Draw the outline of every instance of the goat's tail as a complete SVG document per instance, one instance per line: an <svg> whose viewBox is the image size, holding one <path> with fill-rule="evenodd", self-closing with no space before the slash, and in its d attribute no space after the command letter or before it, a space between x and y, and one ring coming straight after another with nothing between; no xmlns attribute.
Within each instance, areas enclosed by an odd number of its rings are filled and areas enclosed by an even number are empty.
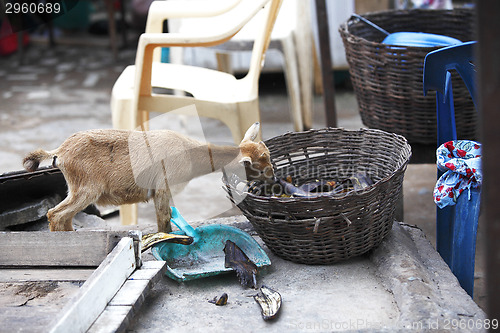
<svg viewBox="0 0 500 333"><path fill-rule="evenodd" d="M31 172L35 171L38 167L41 161L51 158L55 157L55 155L53 151L46 151L42 149L38 149L28 154L23 160L23 165L26 170L30 172Z"/></svg>

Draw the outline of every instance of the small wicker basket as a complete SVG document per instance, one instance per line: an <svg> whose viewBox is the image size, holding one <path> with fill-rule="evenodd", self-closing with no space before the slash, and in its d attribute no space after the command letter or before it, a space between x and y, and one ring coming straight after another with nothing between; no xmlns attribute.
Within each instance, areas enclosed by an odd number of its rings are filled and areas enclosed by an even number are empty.
<svg viewBox="0 0 500 333"><path fill-rule="evenodd" d="M404 135L410 143L429 144L436 144L437 138L435 92L430 92L427 96L423 96L423 62L427 53L438 48L420 47L396 47L383 44L384 34L353 17L340 26L339 31L343 40L351 78L363 123L368 127ZM474 13L472 9L459 8L452 10L396 10L364 14L365 18L391 33L403 31L432 33L450 36L465 42L474 39ZM477 115L468 91L458 74L454 72L452 76L457 133L462 138L474 139L476 133Z"/></svg>
<svg viewBox="0 0 500 333"><path fill-rule="evenodd" d="M391 229L394 218L396 204L401 197L404 173L411 154L411 148L404 137L378 130L366 129L357 131L329 128L304 132L289 133L270 139L265 142L269 149L276 176L282 179L288 175L302 183L318 179L345 179L359 172L365 173L376 183L360 191L334 196L320 196L309 198L287 198L260 196L245 192L240 189L241 180L234 176L224 179L225 187L231 201L235 203L252 224L261 238L272 252L285 259L304 264L329 264L363 254L379 244Z"/></svg>

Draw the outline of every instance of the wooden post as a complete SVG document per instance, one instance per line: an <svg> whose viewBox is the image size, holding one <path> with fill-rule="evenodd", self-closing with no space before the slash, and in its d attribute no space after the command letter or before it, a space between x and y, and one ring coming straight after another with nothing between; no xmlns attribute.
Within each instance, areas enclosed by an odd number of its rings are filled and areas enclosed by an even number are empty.
<svg viewBox="0 0 500 333"><path fill-rule="evenodd" d="M107 0L103 1L105 2L108 18L108 26L110 42L110 45L114 59L117 60L118 58L118 51L117 44L115 15L114 4L112 0Z"/></svg>
<svg viewBox="0 0 500 333"><path fill-rule="evenodd" d="M500 49L500 40L497 35L500 30L500 1L477 1L478 51L479 68L478 75L479 79L478 86L480 115L481 119L481 133L484 179L482 193L483 197L486 229L486 252L488 308L487 312L490 319L500 319L500 273L500 206L497 201L500 196L500 176L498 167L500 163L500 157L498 153L500 145L500 132L498 128L500 121L500 114L497 109L500 102L500 62L498 56Z"/></svg>
<svg viewBox="0 0 500 333"><path fill-rule="evenodd" d="M315 0L316 8L316 16L317 20L319 41L318 46L320 53L321 68L323 87L323 94L326 118L326 125L329 127L337 127L337 118L335 104L335 92L334 85L333 68L331 58L329 30L327 11L325 0Z"/></svg>

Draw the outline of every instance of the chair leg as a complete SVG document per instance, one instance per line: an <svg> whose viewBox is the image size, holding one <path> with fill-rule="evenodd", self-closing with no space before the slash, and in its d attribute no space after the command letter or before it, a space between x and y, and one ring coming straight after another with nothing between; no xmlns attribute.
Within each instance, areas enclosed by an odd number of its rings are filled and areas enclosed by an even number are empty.
<svg viewBox="0 0 500 333"><path fill-rule="evenodd" d="M239 144L248 129L256 122L260 122L260 112L258 100L257 99L250 102L238 104L239 124L239 128L240 132L239 134L239 138L237 141L235 134L236 134L230 126L230 128L233 133L233 138L235 139L235 143ZM262 127L261 125L259 134L255 140L262 140Z"/></svg>
<svg viewBox="0 0 500 333"><path fill-rule="evenodd" d="M442 258L448 265L466 292L473 298L474 275L475 255L477 231L480 208L480 190L472 188L470 201L468 192L464 192L459 197L455 206L447 207L437 210L437 242L436 247Z"/></svg>
<svg viewBox="0 0 500 333"><path fill-rule="evenodd" d="M453 230L454 211L453 207L446 207L442 208L437 208L436 215L436 249L445 262L451 267L452 259Z"/></svg>
<svg viewBox="0 0 500 333"><path fill-rule="evenodd" d="M295 36L297 57L298 70L301 99L301 113L304 130L312 129L313 125L313 61L312 42L313 38L312 34L308 35L304 35L297 32ZM298 41L302 39L302 41Z"/></svg>
<svg viewBox="0 0 500 333"><path fill-rule="evenodd" d="M121 205L119 209L120 211L120 221L122 225L137 225L138 217L138 205L136 204L129 204L125 205Z"/></svg>
<svg viewBox="0 0 500 333"><path fill-rule="evenodd" d="M299 75L300 79L301 101L301 108L302 118L304 130L307 130L313 128L313 76L312 63L309 61L302 61L299 56ZM303 52L307 53L306 57L312 57L311 53Z"/></svg>
<svg viewBox="0 0 500 333"><path fill-rule="evenodd" d="M453 230L453 242L451 266L452 271L458 279L461 285L471 297L473 297L474 275L475 255L478 221L480 210L480 189L472 189L470 193L470 201L468 192L464 192L459 197L456 203Z"/></svg>
<svg viewBox="0 0 500 333"><path fill-rule="evenodd" d="M144 131L148 131L149 129L149 112L145 111L138 111L138 118L136 126L136 128L140 128L140 130Z"/></svg>
<svg viewBox="0 0 500 333"><path fill-rule="evenodd" d="M120 219L122 225L138 225L138 204L129 204L125 205L120 205ZM138 111L137 122L134 126L137 128L139 127L141 130L145 131L149 130L149 113L145 111Z"/></svg>
<svg viewBox="0 0 500 333"><path fill-rule="evenodd" d="M116 99L116 100L113 99L111 103L112 121L113 128L118 129L133 129L134 125L131 119L130 113L129 111L131 107L131 101L129 100Z"/></svg>
<svg viewBox="0 0 500 333"><path fill-rule="evenodd" d="M313 42L312 49L313 58L314 86L314 93L317 95L322 95L323 93L323 88L321 72L321 68L318 57L315 44Z"/></svg>
<svg viewBox="0 0 500 333"><path fill-rule="evenodd" d="M231 59L231 55L226 53L216 53L217 65L218 70L226 73L233 74L232 64Z"/></svg>
<svg viewBox="0 0 500 333"><path fill-rule="evenodd" d="M145 124L144 126L148 127L147 121L149 115L145 112L138 112L138 118L134 122L132 119L131 108L131 104L130 100L113 100L111 104L113 128L122 129L130 129L132 130L136 128L141 124ZM120 211L120 221L122 225L138 225L138 204L129 204L127 205L121 205L119 209Z"/></svg>
<svg viewBox="0 0 500 333"><path fill-rule="evenodd" d="M455 215L455 211L453 206L446 206L448 207L441 208L437 207L436 214L436 249L440 255L447 264L451 268L452 259L453 229L453 223ZM443 172L438 170L437 173L437 180L443 175Z"/></svg>
<svg viewBox="0 0 500 333"><path fill-rule="evenodd" d="M286 38L282 40L282 46L284 55L285 67L285 76L287 88L290 100L290 106L291 114L294 124L294 129L301 132L304 128L304 124L302 119L301 100L301 94L299 73L296 55L296 50L292 36L291 38Z"/></svg>

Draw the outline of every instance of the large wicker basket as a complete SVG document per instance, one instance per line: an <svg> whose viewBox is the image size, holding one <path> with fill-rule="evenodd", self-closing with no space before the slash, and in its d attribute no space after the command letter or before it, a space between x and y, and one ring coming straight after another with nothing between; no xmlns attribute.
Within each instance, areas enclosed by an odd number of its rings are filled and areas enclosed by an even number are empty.
<svg viewBox="0 0 500 333"><path fill-rule="evenodd" d="M241 190L241 180L234 176L224 179L227 191L232 202L236 204L252 224L261 238L273 253L285 259L300 263L311 264L329 264L363 254L379 244L392 227L396 204L401 197L404 172L411 154L411 149L404 137L378 130L366 129L355 131L329 128L295 133L289 133L267 140L266 144L270 150L276 176L282 178L289 175L303 183L317 179L345 179L359 172L365 172L375 183L361 191L335 196L320 196L312 198L285 198L254 195Z"/></svg>
<svg viewBox="0 0 500 333"><path fill-rule="evenodd" d="M410 143L429 144L437 144L435 92L430 92L427 96L423 96L423 62L426 54L437 48L417 47L392 47L382 43L385 35L355 18L351 18L340 26L339 31L343 40L350 73L362 120L366 126L404 135ZM436 33L453 37L465 42L474 39L474 18L472 9L461 8L452 10L394 10L367 14L363 16L391 33L400 31ZM453 73L452 80L456 117L456 124L459 137L472 139L476 135L477 115L468 91L457 73Z"/></svg>

